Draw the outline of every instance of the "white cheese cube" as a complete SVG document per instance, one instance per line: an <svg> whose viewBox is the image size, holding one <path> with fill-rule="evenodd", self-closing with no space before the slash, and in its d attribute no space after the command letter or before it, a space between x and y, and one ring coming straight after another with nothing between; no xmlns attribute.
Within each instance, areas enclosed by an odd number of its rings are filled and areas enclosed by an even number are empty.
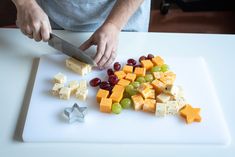
<svg viewBox="0 0 235 157"><path fill-rule="evenodd" d="M76 93L76 97L81 100L86 100L86 98L88 94L88 89L78 89Z"/></svg>
<svg viewBox="0 0 235 157"><path fill-rule="evenodd" d="M156 110L155 115L158 116L165 116L166 114L166 103L156 103Z"/></svg>
<svg viewBox="0 0 235 157"><path fill-rule="evenodd" d="M64 84L56 83L55 83L51 91L54 96L55 94L55 96L59 95L59 92L62 87L64 87Z"/></svg>
<svg viewBox="0 0 235 157"><path fill-rule="evenodd" d="M168 101L166 104L166 114L174 115L178 113L179 109L177 101Z"/></svg>
<svg viewBox="0 0 235 157"><path fill-rule="evenodd" d="M163 93L159 94L156 98L157 102L164 103L170 100L171 96L167 94Z"/></svg>
<svg viewBox="0 0 235 157"><path fill-rule="evenodd" d="M68 100L70 98L71 90L69 87L62 87L60 90L59 95L61 100L62 99Z"/></svg>
<svg viewBox="0 0 235 157"><path fill-rule="evenodd" d="M71 90L71 94L77 93L76 92L77 88L78 90L79 85L78 81L74 80L75 81L70 81L68 84L68 86Z"/></svg>
<svg viewBox="0 0 235 157"><path fill-rule="evenodd" d="M59 72L60 73L58 73L54 76L53 81L54 83L58 83L62 84L66 82L67 81L67 77L63 74Z"/></svg>
<svg viewBox="0 0 235 157"><path fill-rule="evenodd" d="M177 97L176 100L177 101L179 110L184 107L187 103L186 99L183 97Z"/></svg>
<svg viewBox="0 0 235 157"><path fill-rule="evenodd" d="M79 74L83 76L89 72L91 71L91 67L90 65L79 61L73 58L70 58L66 59L66 66L70 69Z"/></svg>
<svg viewBox="0 0 235 157"><path fill-rule="evenodd" d="M87 81L85 80L81 80L79 83L79 89L87 89Z"/></svg>

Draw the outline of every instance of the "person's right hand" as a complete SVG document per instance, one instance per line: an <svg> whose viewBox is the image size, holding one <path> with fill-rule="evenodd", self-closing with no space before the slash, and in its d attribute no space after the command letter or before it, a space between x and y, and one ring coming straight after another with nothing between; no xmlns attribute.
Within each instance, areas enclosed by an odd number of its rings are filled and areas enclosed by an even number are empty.
<svg viewBox="0 0 235 157"><path fill-rule="evenodd" d="M17 16L16 25L21 29L22 33L26 35L30 38L35 40L36 41L41 41L41 40L45 41L45 42L49 40L50 36L51 28L50 23L48 17L45 13L40 7L35 0L13 0L14 4L15 3L17 10Z"/></svg>

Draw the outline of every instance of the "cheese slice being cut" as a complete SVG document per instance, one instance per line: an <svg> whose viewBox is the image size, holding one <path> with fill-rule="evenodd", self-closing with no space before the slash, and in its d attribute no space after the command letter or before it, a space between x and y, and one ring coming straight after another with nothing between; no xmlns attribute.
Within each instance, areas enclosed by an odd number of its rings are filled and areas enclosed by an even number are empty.
<svg viewBox="0 0 235 157"><path fill-rule="evenodd" d="M90 73L92 68L91 65L81 62L73 58L69 58L67 59L66 60L66 67L67 67L73 71L83 76L89 73L89 71Z"/></svg>

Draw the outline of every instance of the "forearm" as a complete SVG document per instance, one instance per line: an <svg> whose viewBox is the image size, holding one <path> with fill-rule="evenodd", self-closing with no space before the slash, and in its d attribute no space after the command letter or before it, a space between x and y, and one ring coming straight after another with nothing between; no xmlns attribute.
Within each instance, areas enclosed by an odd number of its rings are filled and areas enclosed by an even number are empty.
<svg viewBox="0 0 235 157"><path fill-rule="evenodd" d="M114 24L120 31L123 28L128 21L129 19L135 12L137 10L144 0L117 0L117 1L114 6L109 15L105 21L104 24L110 23Z"/></svg>
<svg viewBox="0 0 235 157"><path fill-rule="evenodd" d="M12 0L12 1L15 5L17 7L24 5L26 3L37 2L34 0Z"/></svg>

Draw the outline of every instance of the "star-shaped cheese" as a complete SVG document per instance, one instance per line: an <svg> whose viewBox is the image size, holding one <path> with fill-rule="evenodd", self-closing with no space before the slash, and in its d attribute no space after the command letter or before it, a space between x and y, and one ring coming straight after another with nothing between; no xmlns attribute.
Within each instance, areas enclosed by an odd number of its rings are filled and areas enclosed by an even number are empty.
<svg viewBox="0 0 235 157"><path fill-rule="evenodd" d="M180 114L180 115L186 119L186 123L189 124L193 122L200 122L201 120L201 116L199 115L200 113L200 108L194 108L190 105L189 104L185 105L185 107L181 109Z"/></svg>

